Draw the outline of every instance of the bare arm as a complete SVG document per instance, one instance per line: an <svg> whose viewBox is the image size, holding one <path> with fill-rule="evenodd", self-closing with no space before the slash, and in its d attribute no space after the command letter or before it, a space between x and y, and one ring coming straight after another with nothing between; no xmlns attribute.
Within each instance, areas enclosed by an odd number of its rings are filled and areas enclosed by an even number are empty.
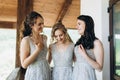
<svg viewBox="0 0 120 80"><path fill-rule="evenodd" d="M82 45L81 46L80 52L81 51L82 51L82 55L93 68L99 71L102 71L103 65L103 63L104 59L103 61L104 57L104 51L102 43L98 40L95 40L94 43L94 47L93 51L96 59L96 61L95 61L88 56L85 51Z"/></svg>
<svg viewBox="0 0 120 80"><path fill-rule="evenodd" d="M76 61L76 57L74 53L73 55L73 61L75 62Z"/></svg>
<svg viewBox="0 0 120 80"><path fill-rule="evenodd" d="M50 65L52 59L51 50L51 46L49 46L48 55L48 61Z"/></svg>
<svg viewBox="0 0 120 80"><path fill-rule="evenodd" d="M103 69L104 55L104 51L102 43L98 40L97 39L94 43L94 51L93 49L96 60L96 63L95 68L99 71L101 71Z"/></svg>
<svg viewBox="0 0 120 80"><path fill-rule="evenodd" d="M23 38L21 42L20 49L20 57L21 63L23 68L27 68L30 64L34 62L39 53L41 49L38 47L40 47L40 43L36 45L36 48L34 52L30 55L30 49L29 40L27 38Z"/></svg>

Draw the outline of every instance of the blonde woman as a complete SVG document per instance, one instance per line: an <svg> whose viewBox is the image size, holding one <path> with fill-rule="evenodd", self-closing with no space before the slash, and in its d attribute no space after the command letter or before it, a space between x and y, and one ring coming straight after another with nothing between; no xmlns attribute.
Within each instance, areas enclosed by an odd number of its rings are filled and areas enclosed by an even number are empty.
<svg viewBox="0 0 120 80"><path fill-rule="evenodd" d="M67 30L63 24L59 22L60 23L57 23L53 26L51 34L52 42L54 43L50 44L49 51L49 64L53 58L54 68L53 66L52 80L71 80L72 78L72 70L73 58L73 54L74 44L71 39L67 32Z"/></svg>

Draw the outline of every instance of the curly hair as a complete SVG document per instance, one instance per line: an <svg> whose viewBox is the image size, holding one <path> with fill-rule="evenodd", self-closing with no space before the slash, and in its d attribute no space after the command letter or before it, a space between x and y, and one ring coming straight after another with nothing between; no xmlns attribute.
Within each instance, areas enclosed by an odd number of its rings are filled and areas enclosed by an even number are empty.
<svg viewBox="0 0 120 80"><path fill-rule="evenodd" d="M77 42L76 42L75 46L80 45L78 44L82 44L85 49L93 49L94 47L94 40L97 39L94 32L94 22L91 16L85 15L81 15L76 18L79 20L81 20L85 22L85 28L84 35L81 35L81 36Z"/></svg>
<svg viewBox="0 0 120 80"><path fill-rule="evenodd" d="M31 26L33 26L36 22L37 18L39 17L43 19L42 15L34 11L31 12L31 13L27 15L24 21L23 26L24 26L22 30L22 33L23 37L28 36L32 33L32 29Z"/></svg>

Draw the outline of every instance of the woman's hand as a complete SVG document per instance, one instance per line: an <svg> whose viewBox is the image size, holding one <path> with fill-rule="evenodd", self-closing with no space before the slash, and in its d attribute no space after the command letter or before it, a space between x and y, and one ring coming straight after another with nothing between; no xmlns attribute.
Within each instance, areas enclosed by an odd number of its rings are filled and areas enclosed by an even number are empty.
<svg viewBox="0 0 120 80"><path fill-rule="evenodd" d="M81 45L83 44L80 44L79 49L80 54L84 57L87 55L85 50L83 46Z"/></svg>
<svg viewBox="0 0 120 80"><path fill-rule="evenodd" d="M34 40L35 45L37 50L39 51L43 48L44 44L43 45L43 40L42 36L40 36L35 39Z"/></svg>
<svg viewBox="0 0 120 80"><path fill-rule="evenodd" d="M37 50L40 51L43 47L43 45L44 47L43 42L38 42L40 43L36 43L36 45L35 45Z"/></svg>

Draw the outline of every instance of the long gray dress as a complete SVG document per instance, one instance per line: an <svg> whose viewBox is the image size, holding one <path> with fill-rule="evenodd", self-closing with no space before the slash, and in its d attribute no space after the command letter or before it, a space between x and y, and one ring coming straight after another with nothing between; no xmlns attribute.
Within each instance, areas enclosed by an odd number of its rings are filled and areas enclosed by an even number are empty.
<svg viewBox="0 0 120 80"><path fill-rule="evenodd" d="M47 59L46 61L47 48L46 39L44 39L44 47L42 51L41 50L37 58L33 63L29 65L26 71L25 78L25 80L51 80L50 68ZM35 49L35 46L33 42L30 37L25 37L29 39L30 46L31 52L30 51L31 55Z"/></svg>
<svg viewBox="0 0 120 80"><path fill-rule="evenodd" d="M80 46L76 46L74 50L75 56L76 56L76 60L73 71L73 80L97 80L96 77L95 73L95 69L93 68L92 67L81 55L79 52L78 47ZM94 61L95 59L95 57L92 51L90 50L86 50L87 53L89 57L91 57Z"/></svg>
<svg viewBox="0 0 120 80"><path fill-rule="evenodd" d="M65 49L66 50L62 52L61 50L61 52L59 51L58 50L55 43L54 45L53 43L52 48L52 56L54 65L53 70L52 76L52 80L71 80L72 78L72 71L73 57L73 52L74 44L72 43L68 44L70 45Z"/></svg>

